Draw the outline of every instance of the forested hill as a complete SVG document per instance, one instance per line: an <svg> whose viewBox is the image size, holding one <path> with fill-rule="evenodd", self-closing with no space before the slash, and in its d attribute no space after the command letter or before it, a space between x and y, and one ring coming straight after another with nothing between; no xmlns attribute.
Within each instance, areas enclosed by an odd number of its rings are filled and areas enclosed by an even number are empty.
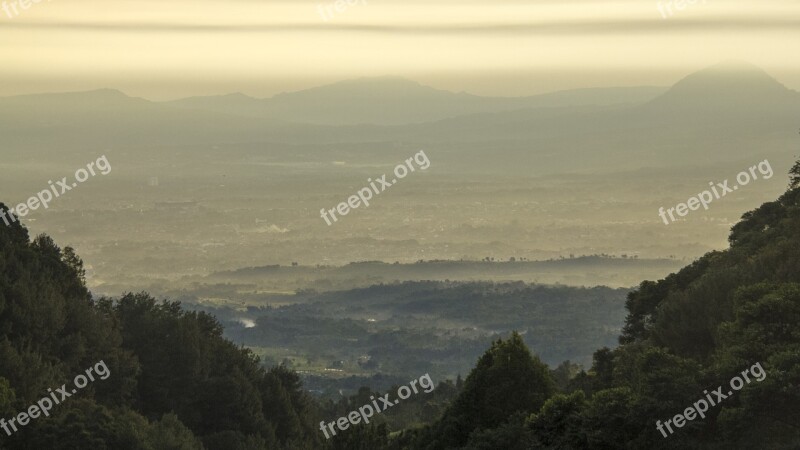
<svg viewBox="0 0 800 450"><path fill-rule="evenodd" d="M708 253L694 263L658 282L645 281L627 297L628 316L618 349L596 351L592 369L575 377L555 395L550 381L542 377L541 361L531 356L518 336L493 344L464 382L464 389L440 421L424 429L403 434L402 440L417 449L751 449L800 449L800 257L800 161L792 168L789 190L778 199L745 214L731 232L729 250ZM687 409L708 398L707 411L700 417L701 403L690 414ZM674 421L669 429L663 425L668 420Z"/></svg>
<svg viewBox="0 0 800 450"><path fill-rule="evenodd" d="M0 449L69 449L120 450L195 449L244 450L292 448L321 448L315 409L294 373L280 368L265 370L251 354L222 338L222 328L214 317L201 312L185 312L175 303L158 303L146 294L126 295L115 302L105 299L93 299L84 284L82 262L69 247L61 250L48 236L38 236L31 243L27 231L17 223L8 226L0 222L0 417L10 432L0 428ZM49 396L49 388L61 403L53 406L47 419L37 412L12 424L8 422ZM97 377L76 393L69 395L74 378L103 362L105 379ZM65 384L67 397L54 393Z"/></svg>

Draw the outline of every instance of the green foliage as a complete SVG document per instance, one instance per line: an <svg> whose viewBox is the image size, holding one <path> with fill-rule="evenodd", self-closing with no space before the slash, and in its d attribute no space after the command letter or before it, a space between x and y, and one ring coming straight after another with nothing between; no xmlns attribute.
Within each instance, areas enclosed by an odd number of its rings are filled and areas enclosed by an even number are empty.
<svg viewBox="0 0 800 450"><path fill-rule="evenodd" d="M794 189L800 187L800 160L797 160L789 172L790 178L789 189Z"/></svg>
<svg viewBox="0 0 800 450"><path fill-rule="evenodd" d="M8 380L4 378L0 377L0 417L4 417L13 413L12 405L15 403L15 393Z"/></svg>
<svg viewBox="0 0 800 450"><path fill-rule="evenodd" d="M624 387L603 390L594 394L587 404L583 414L586 431L587 447L598 450L618 450L622 443L630 443L634 441L642 428L641 418L630 413L636 409L635 397L629 388Z"/></svg>
<svg viewBox="0 0 800 450"><path fill-rule="evenodd" d="M466 444L470 433L476 430L493 428L502 424L518 413L526 414L538 410L555 390L555 385L545 364L531 354L518 333L513 333L508 340L499 339L478 361L476 368L467 376L462 391L445 413L443 418L423 434L423 440L432 442L425 447L433 449L456 447Z"/></svg>
<svg viewBox="0 0 800 450"><path fill-rule="evenodd" d="M529 450L534 444L532 432L525 425L525 414L519 413L514 415L506 422L494 428L477 430L471 434L469 440L463 448L469 450L494 450L498 449L511 450Z"/></svg>
<svg viewBox="0 0 800 450"><path fill-rule="evenodd" d="M549 449L580 448L586 448L587 438L584 423L585 419L582 413L586 406L585 394L581 391L577 391L569 395L557 394L545 402L539 413L534 414L528 419L529 425L536 438L536 448Z"/></svg>
<svg viewBox="0 0 800 450"><path fill-rule="evenodd" d="M237 347L222 338L222 326L207 313L183 311L177 302L159 302L145 294L127 294L114 305L113 310L121 325L124 345L139 357L141 369L136 399L145 415L150 416L173 412L198 436L219 434L211 442L242 441L241 445L253 445L247 437L252 436L269 444L277 440L283 445L315 445L319 442L314 423L315 412L295 373L282 368L265 371L251 351ZM242 434L225 434L226 430Z"/></svg>
<svg viewBox="0 0 800 450"><path fill-rule="evenodd" d="M146 438L146 445L148 445L154 450L203 450L202 444L184 424L179 419L175 414L166 414L159 421L152 424Z"/></svg>
<svg viewBox="0 0 800 450"><path fill-rule="evenodd" d="M760 283L738 290L735 301L735 320L720 325L720 345L715 360L717 371L727 377L739 375L742 370L756 363L761 364L766 374L763 381L746 385L739 393L735 403L730 404L720 415L720 429L730 439L753 444L765 442L761 430L770 430L768 442L775 448L795 448L800 442L800 432L796 425L800 420L800 391L789 387L800 386L800 332L796 326L800 321L800 283Z"/></svg>
<svg viewBox="0 0 800 450"><path fill-rule="evenodd" d="M580 365L574 364L568 360L563 362L553 370L551 374L559 392L571 391L570 386L571 382L582 370Z"/></svg>

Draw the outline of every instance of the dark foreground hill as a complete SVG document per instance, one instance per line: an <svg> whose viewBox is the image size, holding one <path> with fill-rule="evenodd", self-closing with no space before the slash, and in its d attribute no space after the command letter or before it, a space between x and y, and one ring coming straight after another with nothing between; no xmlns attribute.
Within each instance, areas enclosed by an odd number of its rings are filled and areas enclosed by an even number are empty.
<svg viewBox="0 0 800 450"><path fill-rule="evenodd" d="M544 400L553 390L548 379L541 380L541 362L530 355L518 335L495 344L479 361L464 383L463 391L439 421L421 430L406 433L400 439L408 448L431 449L465 448L474 449L800 449L800 223L800 161L791 170L790 188L782 197L747 213L731 232L729 250L710 253L675 274L657 282L644 282L628 296L628 314L620 348L597 350L591 371L577 375L563 391ZM530 378L539 379L538 383L525 383Z"/></svg>
<svg viewBox="0 0 800 450"><path fill-rule="evenodd" d="M83 283L83 264L70 248L59 249L48 236L40 236L30 242L27 230L14 222L10 227L0 223L0 420L0 449L218 449L243 449L320 448L322 444L315 430L316 411L306 396L295 373L279 367L266 371L251 353L222 338L222 327L213 317L201 312L184 312L177 303L158 303L146 294L126 295L117 301L93 299ZM50 388L60 404L53 405L46 418L41 414L49 402ZM95 380L77 379L90 368L95 368Z"/></svg>

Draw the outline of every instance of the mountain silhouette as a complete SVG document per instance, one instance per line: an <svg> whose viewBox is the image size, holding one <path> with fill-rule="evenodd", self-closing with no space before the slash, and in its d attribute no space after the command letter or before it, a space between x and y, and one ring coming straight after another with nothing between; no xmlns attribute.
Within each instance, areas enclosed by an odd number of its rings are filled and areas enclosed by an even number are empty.
<svg viewBox="0 0 800 450"><path fill-rule="evenodd" d="M739 108L743 107L760 109L772 109L797 108L800 98L800 94L786 87L760 68L750 63L739 61L726 61L688 75L678 82L662 95L650 102L651 106L658 108L678 108L684 110L706 111L716 109Z"/></svg>
<svg viewBox="0 0 800 450"><path fill-rule="evenodd" d="M437 89L407 79L396 77L375 77L348 80L294 92L282 93L270 98L258 99L240 94L188 98L169 102L170 105L255 117L279 119L294 122L328 125L354 125L363 124L386 125L399 125L429 122L468 114L500 112L532 108L584 105L601 105L625 103L642 103L653 98L663 92L666 88L646 86L638 87L577 89L524 97L489 97Z"/></svg>

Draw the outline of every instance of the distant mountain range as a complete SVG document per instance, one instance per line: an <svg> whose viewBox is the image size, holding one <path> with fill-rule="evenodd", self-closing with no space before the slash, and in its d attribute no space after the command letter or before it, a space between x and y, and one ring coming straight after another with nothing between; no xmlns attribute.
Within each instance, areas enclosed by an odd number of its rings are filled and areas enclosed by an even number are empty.
<svg viewBox="0 0 800 450"><path fill-rule="evenodd" d="M47 158L58 148L125 147L148 148L168 146L192 147L194 152L215 151L213 147L250 145L249 155L259 152L281 160L302 154L306 161L328 161L342 154L348 159L404 146L437 149L438 160L458 170L475 168L506 172L547 173L566 170L624 169L706 163L747 158L757 149L760 155L787 151L800 121L800 96L754 65L730 61L688 75L670 88L642 87L581 89L521 98L494 98L438 90L399 78L379 78L352 80L260 100L239 94L161 102L129 97L115 90L0 97L0 132L9 151L37 152ZM487 163L485 154L494 155Z"/></svg>
<svg viewBox="0 0 800 450"><path fill-rule="evenodd" d="M179 107L270 119L327 125L356 125L361 124L394 125L429 122L467 114L500 112L532 108L642 103L655 97L667 89L660 87L634 87L579 89L526 97L485 97L436 89L402 78L382 77L352 80L290 93L283 93L267 99L256 99L239 93L220 96L192 97L166 103Z"/></svg>

